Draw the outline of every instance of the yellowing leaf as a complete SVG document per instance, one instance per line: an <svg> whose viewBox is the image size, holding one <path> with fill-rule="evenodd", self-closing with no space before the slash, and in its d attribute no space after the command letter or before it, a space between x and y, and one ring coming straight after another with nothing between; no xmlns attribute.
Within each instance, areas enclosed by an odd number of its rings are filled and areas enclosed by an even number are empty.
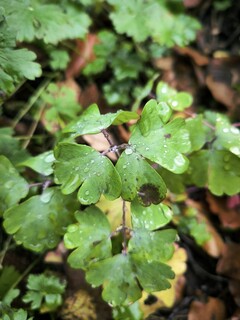
<svg viewBox="0 0 240 320"><path fill-rule="evenodd" d="M117 199L112 201L108 200L102 196L99 202L95 205L99 208L106 214L111 226L111 231L115 231L122 223L122 208L123 202L122 204L122 199L120 198ZM126 201L126 225L127 227L131 227L130 207L130 203Z"/></svg>

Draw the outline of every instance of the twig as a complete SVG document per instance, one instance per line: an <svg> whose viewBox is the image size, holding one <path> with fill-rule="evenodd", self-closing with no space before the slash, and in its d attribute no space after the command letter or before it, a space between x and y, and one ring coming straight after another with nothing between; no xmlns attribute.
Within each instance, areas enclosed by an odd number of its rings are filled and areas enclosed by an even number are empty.
<svg viewBox="0 0 240 320"><path fill-rule="evenodd" d="M110 152L115 152L115 153L120 150L126 149L129 145L125 143L120 145L115 145L100 153L103 155L105 155Z"/></svg>
<svg viewBox="0 0 240 320"><path fill-rule="evenodd" d="M106 129L102 129L101 131L104 136L108 142L111 148L112 147L114 146L114 145L113 141L111 139L109 134ZM119 158L120 154L118 150L116 148L116 151L114 151Z"/></svg>
<svg viewBox="0 0 240 320"><path fill-rule="evenodd" d="M3 249L0 255L0 269L4 268L3 267L2 263L3 263L4 258L7 252L11 242L12 238L12 236L9 236L6 241Z"/></svg>
<svg viewBox="0 0 240 320"><path fill-rule="evenodd" d="M48 85L50 83L51 79L47 79L49 80L45 81L32 98L29 102L24 109L22 109L20 113L17 116L14 121L12 125L13 128L15 128L18 123L22 118L23 117L27 114L32 107L39 98Z"/></svg>
<svg viewBox="0 0 240 320"><path fill-rule="evenodd" d="M36 129L39 121L43 112L44 108L45 108L45 104L43 104L39 111L38 117L37 118L32 124L30 128L28 138L24 143L22 147L24 148L22 149L26 149L31 140L32 136L33 136Z"/></svg>

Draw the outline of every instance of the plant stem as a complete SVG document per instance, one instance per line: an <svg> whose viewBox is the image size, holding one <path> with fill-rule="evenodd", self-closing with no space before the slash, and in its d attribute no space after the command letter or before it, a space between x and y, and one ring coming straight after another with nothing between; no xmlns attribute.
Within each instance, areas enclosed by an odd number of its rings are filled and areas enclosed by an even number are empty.
<svg viewBox="0 0 240 320"><path fill-rule="evenodd" d="M22 118L22 117L26 115L35 103L39 98L44 90L45 90L49 83L50 83L51 79L49 79L43 82L43 83L32 98L31 98L29 102L26 106L17 116L13 122L12 127L15 128L18 123Z"/></svg>
<svg viewBox="0 0 240 320"><path fill-rule="evenodd" d="M123 200L122 209L122 227L123 243L123 247L122 252L125 256L127 253L127 238L126 229L127 231L126 222L126 202L127 201ZM106 129L101 130L101 131L106 139L110 145L110 147L108 150L115 152L118 158L120 157L119 148L114 148L115 146L114 145L112 140L111 139L109 134ZM126 148L127 144L121 144L123 145L119 145L124 149ZM113 151L113 148L115 149ZM103 154L104 156L104 153Z"/></svg>
<svg viewBox="0 0 240 320"><path fill-rule="evenodd" d="M26 276L33 268L39 261L42 257L43 256L40 256L27 267L19 277L13 284L10 288L9 290L10 290L16 287Z"/></svg>
<svg viewBox="0 0 240 320"><path fill-rule="evenodd" d="M25 140L22 147L24 148L22 149L26 149L31 140L32 136L33 136L36 129L39 121L43 112L44 108L45 108L45 104L43 104L39 111L39 113L36 120L33 122L30 128L28 138L29 139Z"/></svg>
<svg viewBox="0 0 240 320"><path fill-rule="evenodd" d="M126 228L127 230L126 225L126 202L127 201L123 200L122 211L123 215L122 213L122 226L123 242L123 248L122 252L125 256L127 253L127 243Z"/></svg>
<svg viewBox="0 0 240 320"><path fill-rule="evenodd" d="M110 136L106 129L102 129L101 131L106 139L110 145L110 147L113 147L114 145L113 141L112 141ZM118 157L120 156L120 154L118 150L117 151L117 148L115 152Z"/></svg>
<svg viewBox="0 0 240 320"><path fill-rule="evenodd" d="M3 263L4 258L9 248L12 238L12 236L9 236L6 241L3 249L1 253L0 254L0 269L4 268L3 267L2 263Z"/></svg>

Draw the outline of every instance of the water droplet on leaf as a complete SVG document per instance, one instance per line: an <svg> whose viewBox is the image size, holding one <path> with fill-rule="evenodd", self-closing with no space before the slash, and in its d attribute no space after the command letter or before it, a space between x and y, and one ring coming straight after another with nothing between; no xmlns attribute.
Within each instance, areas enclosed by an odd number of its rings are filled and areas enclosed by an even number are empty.
<svg viewBox="0 0 240 320"><path fill-rule="evenodd" d="M125 151L126 154L129 155L133 153L133 150L130 148L126 148Z"/></svg>
<svg viewBox="0 0 240 320"><path fill-rule="evenodd" d="M77 231L78 230L78 226L76 225L70 225L67 230L69 233L72 233Z"/></svg>

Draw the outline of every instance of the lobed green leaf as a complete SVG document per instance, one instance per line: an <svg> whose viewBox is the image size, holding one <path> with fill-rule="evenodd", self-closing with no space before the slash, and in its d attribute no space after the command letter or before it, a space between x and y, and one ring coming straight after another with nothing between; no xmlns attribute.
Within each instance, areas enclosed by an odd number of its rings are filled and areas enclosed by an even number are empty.
<svg viewBox="0 0 240 320"><path fill-rule="evenodd" d="M85 269L93 261L95 262L109 257L112 255L111 250L111 242L110 238L111 228L109 223L105 215L101 210L94 206L90 206L83 211L78 211L74 214L78 222L69 226L65 234L64 239L65 246L69 249L76 249L69 255L68 260L69 264L74 268L80 268Z"/></svg>
<svg viewBox="0 0 240 320"><path fill-rule="evenodd" d="M121 192L121 180L111 161L106 157L101 154L90 147L83 145L79 145L71 143L61 143L55 148L54 155L56 159L54 174L55 172L55 179L56 183L61 184L61 189L64 194L70 194L79 188L78 195L79 201L83 204L89 205L97 202L102 194L108 199L113 200L119 197Z"/></svg>

